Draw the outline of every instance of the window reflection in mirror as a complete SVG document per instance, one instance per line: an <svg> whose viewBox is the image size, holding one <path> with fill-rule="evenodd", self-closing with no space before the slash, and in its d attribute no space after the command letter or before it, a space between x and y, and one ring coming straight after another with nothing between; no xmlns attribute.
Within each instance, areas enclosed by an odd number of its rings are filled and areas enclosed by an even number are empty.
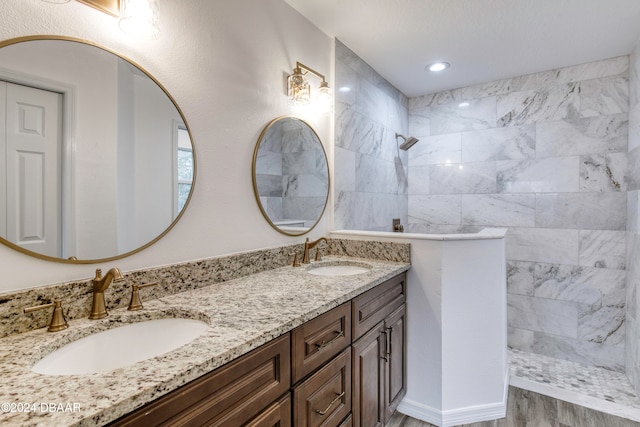
<svg viewBox="0 0 640 427"><path fill-rule="evenodd" d="M180 212L183 208L191 191L194 173L194 166L193 151L188 131L183 126L179 126L177 130L177 169L176 184L177 188L176 195L176 204L177 212Z"/></svg>

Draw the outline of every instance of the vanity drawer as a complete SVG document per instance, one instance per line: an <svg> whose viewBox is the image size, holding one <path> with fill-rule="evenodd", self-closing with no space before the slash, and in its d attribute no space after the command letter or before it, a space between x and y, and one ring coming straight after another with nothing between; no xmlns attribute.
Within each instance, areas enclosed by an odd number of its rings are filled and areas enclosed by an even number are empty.
<svg viewBox="0 0 640 427"><path fill-rule="evenodd" d="M287 394L266 409L254 419L243 426L245 427L291 427L291 400L290 393Z"/></svg>
<svg viewBox="0 0 640 427"><path fill-rule="evenodd" d="M351 413L340 425L339 427L353 427L353 417Z"/></svg>
<svg viewBox="0 0 640 427"><path fill-rule="evenodd" d="M335 427L341 425L341 422L351 413L351 348L349 347L327 364L293 389L293 424L297 427Z"/></svg>
<svg viewBox="0 0 640 427"><path fill-rule="evenodd" d="M297 383L351 344L351 303L347 302L300 326L292 331L292 383Z"/></svg>
<svg viewBox="0 0 640 427"><path fill-rule="evenodd" d="M290 335L286 334L221 367L210 373L205 375L114 422L112 426L219 426L242 425L265 409L266 404L274 401L288 391L291 385L290 378Z"/></svg>
<svg viewBox="0 0 640 427"><path fill-rule="evenodd" d="M405 302L405 294L406 272L391 279L360 295L352 300L352 339L355 341L376 325Z"/></svg>

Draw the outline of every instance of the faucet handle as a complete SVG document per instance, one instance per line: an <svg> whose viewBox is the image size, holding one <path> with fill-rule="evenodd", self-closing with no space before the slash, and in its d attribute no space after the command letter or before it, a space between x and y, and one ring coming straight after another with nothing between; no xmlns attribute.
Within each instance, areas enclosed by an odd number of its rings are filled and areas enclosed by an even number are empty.
<svg viewBox="0 0 640 427"><path fill-rule="evenodd" d="M130 311L134 311L141 310L143 307L139 295L139 289L151 286L154 286L158 284L156 281L151 283L144 284L138 285L132 285L132 291L131 298L128 309Z"/></svg>
<svg viewBox="0 0 640 427"><path fill-rule="evenodd" d="M316 249L316 253L315 256L314 261L321 261L322 259L322 249L324 249L319 247Z"/></svg>
<svg viewBox="0 0 640 427"><path fill-rule="evenodd" d="M289 252L289 256L293 256L293 260L292 265L294 267L300 267L301 265L298 256L298 254L294 252L290 253Z"/></svg>
<svg viewBox="0 0 640 427"><path fill-rule="evenodd" d="M55 332L63 330L67 328L68 324L63 314L62 309L62 299L55 299L54 302L37 306L27 307L23 309L24 313L29 313L51 307L54 307L52 318L48 327L47 332Z"/></svg>

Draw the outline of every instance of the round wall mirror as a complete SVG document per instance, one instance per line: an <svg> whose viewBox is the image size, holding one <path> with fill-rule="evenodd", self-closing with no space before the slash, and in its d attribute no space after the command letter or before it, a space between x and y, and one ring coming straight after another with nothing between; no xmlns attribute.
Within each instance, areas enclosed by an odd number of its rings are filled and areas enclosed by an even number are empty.
<svg viewBox="0 0 640 427"><path fill-rule="evenodd" d="M130 255L156 242L179 220L189 201L195 182L196 161L191 135L184 116L168 92L149 74L134 63L107 49L82 40L55 36L38 36L0 41L0 200L0 242L27 254L50 260L81 263L102 262Z"/></svg>
<svg viewBox="0 0 640 427"><path fill-rule="evenodd" d="M277 118L270 122L262 132L257 142L253 158L252 171L254 191L257 202L266 220L278 231L288 235L297 236L309 232L319 221L325 209L329 193L329 174L326 153L318 136L311 126L299 118L287 116Z"/></svg>

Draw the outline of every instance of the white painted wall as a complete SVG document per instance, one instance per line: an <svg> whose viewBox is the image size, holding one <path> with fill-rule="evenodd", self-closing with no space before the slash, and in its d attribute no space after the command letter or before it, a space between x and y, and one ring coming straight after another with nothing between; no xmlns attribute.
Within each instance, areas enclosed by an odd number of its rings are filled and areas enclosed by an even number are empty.
<svg viewBox="0 0 640 427"><path fill-rule="evenodd" d="M303 242L303 238L285 236L273 230L263 218L254 200L250 169L254 146L262 129L273 117L296 113L287 105L285 79L297 60L327 75L331 74L332 40L281 0L242 0L226 1L192 0L188 2L164 1L160 3L160 36L154 40L133 39L119 30L116 19L77 2L57 5L35 0L3 0L0 4L0 40L36 34L66 35L88 40L113 49L143 67L167 88L183 111L191 130L197 158L197 178L194 195L180 222L162 239L151 247L135 255L103 265L69 265L45 261L27 256L0 245L0 291L34 287L44 284L91 277L95 268L117 266L127 271L290 243ZM316 129L331 159L330 140L330 117L301 116ZM310 235L312 239L327 233L329 220L326 212L323 219Z"/></svg>
<svg viewBox="0 0 640 427"><path fill-rule="evenodd" d="M442 398L442 426L450 426L466 424L505 417L508 382L506 271L504 228L500 239L442 241L442 279L440 283L442 294L441 306L442 344ZM411 397L419 398L420 394L413 388Z"/></svg>
<svg viewBox="0 0 640 427"><path fill-rule="evenodd" d="M400 412L438 426L455 426L505 417L508 382L505 247L505 229L485 229L479 233L439 235L431 234L354 231L330 232L331 237L410 243L412 266L407 275L407 392L398 408Z"/></svg>

